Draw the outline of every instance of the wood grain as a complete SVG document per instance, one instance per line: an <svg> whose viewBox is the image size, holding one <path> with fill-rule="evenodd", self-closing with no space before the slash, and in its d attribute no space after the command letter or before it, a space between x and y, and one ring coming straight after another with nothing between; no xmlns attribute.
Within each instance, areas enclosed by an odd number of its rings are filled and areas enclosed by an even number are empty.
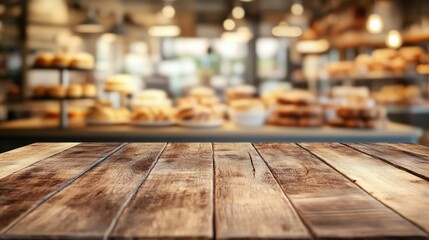
<svg viewBox="0 0 429 240"><path fill-rule="evenodd" d="M310 235L304 225L265 164L259 156L251 144L247 143L214 143L215 177L215 226L217 238L224 239L236 238L240 239L251 238L277 238L288 239L309 238Z"/></svg>
<svg viewBox="0 0 429 240"><path fill-rule="evenodd" d="M429 212L429 182L407 172L397 168L381 160L372 157L357 151L338 143L321 143L317 144L303 143L301 145L322 159L327 163L352 180L358 185L377 199L411 221L418 225L428 233L429 231L429 218L425 214Z"/></svg>
<svg viewBox="0 0 429 240"><path fill-rule="evenodd" d="M83 143L64 151L8 176L0 180L0 233L4 231L6 227L33 207L45 201L50 195L63 188L90 168L117 149L122 144L114 143Z"/></svg>
<svg viewBox="0 0 429 240"><path fill-rule="evenodd" d="M163 143L135 143L127 145L111 156L102 163L80 178L68 187L53 197L21 220L21 221L5 234L6 237L29 236L41 238L53 237L58 238L71 237L75 236L92 238L99 237L103 237L117 213L141 180L146 177L150 168L157 158L165 144Z"/></svg>
<svg viewBox="0 0 429 240"><path fill-rule="evenodd" d="M15 172L33 164L48 157L49 157L78 144L79 143L35 143L0 154L0 179L5 177Z"/></svg>
<svg viewBox="0 0 429 240"><path fill-rule="evenodd" d="M412 154L418 154L426 156L429 156L429 147L421 145L419 145L411 143L385 143L385 145L388 145L402 150Z"/></svg>
<svg viewBox="0 0 429 240"><path fill-rule="evenodd" d="M404 169L414 174L427 180L429 180L429 156L423 155L415 152L411 152L405 151L383 143L374 143L368 144L364 143L358 144L352 143L354 144L346 144L349 146L360 151L375 157L376 158L380 158L394 165Z"/></svg>
<svg viewBox="0 0 429 240"><path fill-rule="evenodd" d="M174 143L168 145L150 174L120 218L111 235L116 238L122 237L129 238L162 238L166 237L179 238L213 238L212 208L213 210L212 198L213 172L211 143Z"/></svg>
<svg viewBox="0 0 429 240"><path fill-rule="evenodd" d="M406 236L410 237L425 236L423 232L388 208L380 203L333 169L297 145L284 143L285 144L255 144L256 148L268 165L283 189L317 238L352 238L399 237Z"/></svg>

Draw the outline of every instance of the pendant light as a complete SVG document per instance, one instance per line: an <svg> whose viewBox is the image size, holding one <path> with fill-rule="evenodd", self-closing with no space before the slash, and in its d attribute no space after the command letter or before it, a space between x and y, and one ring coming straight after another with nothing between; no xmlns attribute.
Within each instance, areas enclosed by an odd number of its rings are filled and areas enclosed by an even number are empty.
<svg viewBox="0 0 429 240"><path fill-rule="evenodd" d="M149 27L148 32L149 35L153 37L176 37L180 35L181 31L180 27L173 23L173 19L176 14L176 10L175 9L171 4L165 3L165 4L161 10L160 15L162 19L161 24L156 25Z"/></svg>
<svg viewBox="0 0 429 240"><path fill-rule="evenodd" d="M239 5L238 5L233 8L231 13L234 18L237 19L243 19L245 16L245 11L243 7Z"/></svg>
<svg viewBox="0 0 429 240"><path fill-rule="evenodd" d="M302 2L299 0L297 0L292 4L291 9L291 13L296 16L301 16L304 12L304 8Z"/></svg>
<svg viewBox="0 0 429 240"><path fill-rule="evenodd" d="M89 8L88 11L86 18L83 22L79 24L75 27L75 31L81 33L100 33L104 31L104 27L100 24L97 21L95 17L95 12L93 9Z"/></svg>
<svg viewBox="0 0 429 240"><path fill-rule="evenodd" d="M174 7L170 5L165 5L162 9L161 11L164 17L165 16L167 18L172 18L174 17L176 12Z"/></svg>
<svg viewBox="0 0 429 240"><path fill-rule="evenodd" d="M401 47L403 42L402 37L399 31L395 30L390 30L388 33L385 41L387 46L390 48L394 48L395 49Z"/></svg>
<svg viewBox="0 0 429 240"><path fill-rule="evenodd" d="M373 34L377 34L382 32L384 27L384 25L381 17L377 14L371 14L368 18L366 25L367 31Z"/></svg>
<svg viewBox="0 0 429 240"><path fill-rule="evenodd" d="M224 20L223 25L224 29L228 31L231 31L235 29L236 25L236 24L234 20L230 18L228 18Z"/></svg>
<svg viewBox="0 0 429 240"><path fill-rule="evenodd" d="M373 5L372 13L368 18L366 24L366 28L369 33L374 34L378 34L384 31L384 25L383 20L376 10L377 10L377 6L375 0L374 0Z"/></svg>
<svg viewBox="0 0 429 240"><path fill-rule="evenodd" d="M116 15L115 16L115 21L113 25L109 30L108 33L114 34L117 35L125 35L125 28L123 22L123 18L122 14L118 14Z"/></svg>

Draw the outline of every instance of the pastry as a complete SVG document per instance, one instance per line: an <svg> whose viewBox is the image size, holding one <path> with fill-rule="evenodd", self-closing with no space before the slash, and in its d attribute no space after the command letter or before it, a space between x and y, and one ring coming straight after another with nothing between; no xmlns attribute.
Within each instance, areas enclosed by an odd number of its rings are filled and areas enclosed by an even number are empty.
<svg viewBox="0 0 429 240"><path fill-rule="evenodd" d="M83 87L81 85L75 84L71 84L67 89L67 96L71 98L81 98L83 95Z"/></svg>
<svg viewBox="0 0 429 240"><path fill-rule="evenodd" d="M323 123L322 119L318 117L303 117L298 119L298 126L303 127L318 127L322 125Z"/></svg>
<svg viewBox="0 0 429 240"><path fill-rule="evenodd" d="M312 94L309 92L301 90L292 90L279 95L277 99L277 103L280 105L286 105L290 104L295 105L308 105L315 104L316 102L316 97Z"/></svg>
<svg viewBox="0 0 429 240"><path fill-rule="evenodd" d="M123 74L117 74L119 75L114 75L108 78L105 83L105 88L104 86L105 91L116 92L124 93L126 94L130 94L134 92L136 87L135 81L133 77L129 75Z"/></svg>
<svg viewBox="0 0 429 240"><path fill-rule="evenodd" d="M264 105L262 101L258 99L241 99L239 100L234 100L230 102L230 108L238 112L260 112L265 113L266 110Z"/></svg>
<svg viewBox="0 0 429 240"><path fill-rule="evenodd" d="M175 120L175 112L173 108L167 107L145 107L134 110L131 117L134 121L153 122L171 122Z"/></svg>
<svg viewBox="0 0 429 240"><path fill-rule="evenodd" d="M275 125L286 126L297 126L298 124L298 119L296 118L285 118L273 117L268 120L268 123Z"/></svg>
<svg viewBox="0 0 429 240"><path fill-rule="evenodd" d="M256 89L254 86L248 85L239 85L241 86L236 86L227 90L226 93L226 97L228 102L239 99L245 99L254 98L256 94Z"/></svg>
<svg viewBox="0 0 429 240"><path fill-rule="evenodd" d="M59 67L68 67L71 59L69 55L64 53L57 53L54 57L52 61L52 66Z"/></svg>
<svg viewBox="0 0 429 240"><path fill-rule="evenodd" d="M54 55L50 53L40 53L36 58L34 64L35 66L46 67L50 67L52 64L53 58L54 60Z"/></svg>
<svg viewBox="0 0 429 240"><path fill-rule="evenodd" d="M87 115L87 120L94 122L118 123L121 123L129 121L130 117L130 113L128 109L124 108L115 109L109 106L104 105L100 104L96 104L96 105L90 108Z"/></svg>
<svg viewBox="0 0 429 240"><path fill-rule="evenodd" d="M116 116L114 110L110 107L98 105L91 107L88 112L87 117L88 120L97 121L101 121L112 122L116 120Z"/></svg>
<svg viewBox="0 0 429 240"><path fill-rule="evenodd" d="M205 98L210 98L215 97L215 93L213 89L206 87L198 86L200 87L195 87L190 90L188 95L191 97L193 97L198 99Z"/></svg>
<svg viewBox="0 0 429 240"><path fill-rule="evenodd" d="M78 53L72 56L69 63L69 67L77 68L81 68L90 69L94 67L94 58L91 54L83 52L79 53Z"/></svg>
<svg viewBox="0 0 429 240"><path fill-rule="evenodd" d="M66 96L66 88L65 88L62 86L53 86L55 87L51 87L48 89L48 93L49 97L56 98L65 98Z"/></svg>
<svg viewBox="0 0 429 240"><path fill-rule="evenodd" d="M221 119L222 118L211 109L207 107L203 106L195 106L193 107L185 107L178 110L177 115L177 119L179 120L186 121L205 122L209 122L215 120Z"/></svg>
<svg viewBox="0 0 429 240"><path fill-rule="evenodd" d="M82 87L83 93L83 97L89 97L87 98L96 97L97 93L96 86L93 84L83 84Z"/></svg>
<svg viewBox="0 0 429 240"><path fill-rule="evenodd" d="M39 98L44 97L46 97L48 89L46 87L42 86L37 86L33 88L33 97Z"/></svg>

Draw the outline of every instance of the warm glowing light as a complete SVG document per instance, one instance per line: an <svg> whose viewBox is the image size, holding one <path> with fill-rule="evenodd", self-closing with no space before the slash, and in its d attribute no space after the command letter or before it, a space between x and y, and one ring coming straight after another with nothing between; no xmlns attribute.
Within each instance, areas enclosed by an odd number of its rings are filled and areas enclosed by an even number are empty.
<svg viewBox="0 0 429 240"><path fill-rule="evenodd" d="M175 25L161 25L157 26L153 26L148 29L148 32L150 36L157 37L175 37L179 35L180 35L181 31L179 27Z"/></svg>
<svg viewBox="0 0 429 240"><path fill-rule="evenodd" d="M402 43L402 37L400 33L396 30L390 30L386 38L386 45L390 48L397 48L401 47Z"/></svg>
<svg viewBox="0 0 429 240"><path fill-rule="evenodd" d="M102 25L94 24L88 24L82 23L84 24L80 24L75 27L75 31L77 32L84 33L99 33L104 31L104 27Z"/></svg>
<svg viewBox="0 0 429 240"><path fill-rule="evenodd" d="M233 8L232 11L232 16L236 19L240 19L244 18L245 14L245 13L244 9L240 6L237 6Z"/></svg>
<svg viewBox="0 0 429 240"><path fill-rule="evenodd" d="M246 42L253 38L253 34L249 29L249 28L244 26L239 28L234 32L224 32L221 37L221 39L229 41L238 42Z"/></svg>
<svg viewBox="0 0 429 240"><path fill-rule="evenodd" d="M368 31L369 32L373 34L381 33L383 30L384 25L382 20L380 16L376 14L371 14L368 19L367 22L366 26Z"/></svg>
<svg viewBox="0 0 429 240"><path fill-rule="evenodd" d="M223 26L225 30L230 31L234 29L235 27L235 22L231 19L227 19L223 22Z"/></svg>
<svg viewBox="0 0 429 240"><path fill-rule="evenodd" d="M162 13L165 17L169 18L173 18L174 17L176 12L174 7L170 6L171 5L167 5L162 8Z"/></svg>
<svg viewBox="0 0 429 240"><path fill-rule="evenodd" d="M318 40L311 40L301 41L297 43L296 48L298 52L303 53L321 53L326 52L329 48L329 42L325 39L322 39Z"/></svg>
<svg viewBox="0 0 429 240"><path fill-rule="evenodd" d="M272 32L273 35L277 37L298 37L302 35L302 31L301 28L294 26L288 26L288 24L286 22L282 21L277 26L273 27Z"/></svg>
<svg viewBox="0 0 429 240"><path fill-rule="evenodd" d="M300 3L295 3L291 6L291 10L292 14L298 16L303 14L304 12L304 8L302 4Z"/></svg>

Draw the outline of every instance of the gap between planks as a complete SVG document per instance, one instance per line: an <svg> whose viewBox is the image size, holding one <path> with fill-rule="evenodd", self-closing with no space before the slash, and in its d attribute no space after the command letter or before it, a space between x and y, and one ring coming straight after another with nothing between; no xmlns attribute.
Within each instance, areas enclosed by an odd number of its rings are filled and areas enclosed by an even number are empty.
<svg viewBox="0 0 429 240"><path fill-rule="evenodd" d="M339 143L354 150L374 158L382 161L399 169L407 172L418 177L423 179L427 181L429 181L429 177L419 173L418 172L400 164L386 158L378 156L369 152L367 152L358 148L357 145L345 143ZM397 151L403 153L401 154L412 155L410 156L416 158L420 157L418 156L414 153L398 148L394 147L394 145L386 145L386 147L391 147L395 149Z"/></svg>
<svg viewBox="0 0 429 240"><path fill-rule="evenodd" d="M281 190L283 194L288 200L294 209L302 223L303 223L310 235L311 239L316 239L316 235L312 229L309 224L306 220L302 215L302 214L297 208L293 201L290 198L283 188L282 188L280 183L276 176L273 173L272 169L265 159L259 151L257 147L254 146L254 143L251 143L251 145L255 150L258 155L263 161L265 165L268 169L275 180L277 184Z"/></svg>
<svg viewBox="0 0 429 240"><path fill-rule="evenodd" d="M13 227L20 221L45 202L64 189L78 179L85 174L90 171L102 162L125 146L128 143L123 143L109 152L102 156L98 159L92 164L80 173L70 179L62 184L57 188L42 198L22 214L5 227L1 232L0 230L0 240L2 236L2 235L12 228Z"/></svg>
<svg viewBox="0 0 429 240"><path fill-rule="evenodd" d="M129 204L136 195L138 191L154 168L162 154L165 150L168 144L169 143L165 143L163 147L161 149L158 154L155 158L148 171L141 179L138 183L134 190L131 193L127 199L121 207L113 219L109 227L103 237L104 240L105 240L109 239L110 235L114 229L123 213L125 210L129 205Z"/></svg>
<svg viewBox="0 0 429 240"><path fill-rule="evenodd" d="M350 181L359 188L372 198L374 199L404 219L417 228L423 232L428 235L426 238L429 238L429 232L422 226L421 226L414 221L407 217L403 214L398 211L393 207L390 206L386 203L385 203L380 199L372 194L362 186L358 184L357 185L357 180L353 179L346 174L339 170L334 166L321 157L314 153L312 151L301 145L303 143L294 143L324 163ZM395 168L397 168L397 167L392 164L386 163L386 161L382 159L376 158L370 155L355 149L347 145L348 144L338 143L343 146L352 150L368 156L376 161L380 161L386 164ZM402 171L403 169L398 168ZM415 176L414 174L411 175Z"/></svg>

